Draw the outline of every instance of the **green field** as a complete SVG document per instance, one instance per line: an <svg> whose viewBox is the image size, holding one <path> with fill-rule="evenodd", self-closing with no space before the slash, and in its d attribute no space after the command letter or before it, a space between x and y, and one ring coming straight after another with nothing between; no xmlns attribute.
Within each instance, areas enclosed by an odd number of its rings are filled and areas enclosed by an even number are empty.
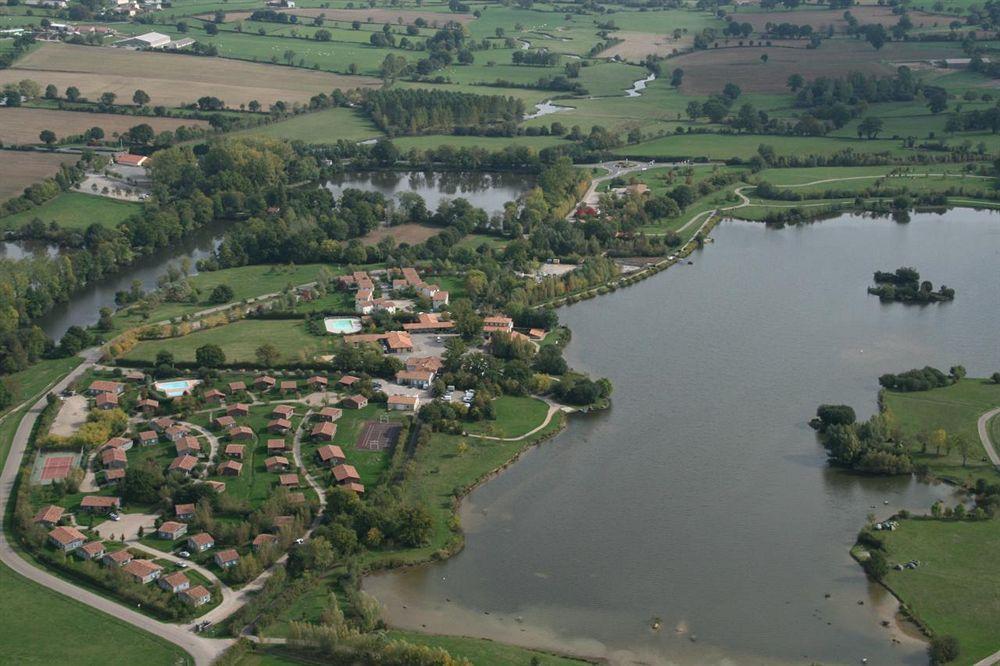
<svg viewBox="0 0 1000 666"><path fill-rule="evenodd" d="M970 475L974 478L984 476L994 482L1000 479L1000 475L991 465L984 461L985 453L982 449L977 429L977 422L980 415L1000 405L1000 386L984 379L965 378L953 385L928 391L902 393L887 391L883 392L885 406L892 412L904 432L911 435L921 431L942 428L950 435L961 434L975 444L974 453L970 456L966 467L962 466L961 456L955 451L937 456L933 450L927 453L913 452L915 462L927 464L936 475L961 482L965 481Z"/></svg>
<svg viewBox="0 0 1000 666"><path fill-rule="evenodd" d="M292 141L302 141L306 143L335 143L339 140L361 141L382 136L382 132L358 111L346 108L336 108L318 112L296 116L284 121L267 125L244 132Z"/></svg>
<svg viewBox="0 0 1000 666"><path fill-rule="evenodd" d="M997 627L1000 622L1000 571L990 554L1000 552L1000 519L976 522L939 520L903 520L896 531L880 533L887 550L887 558L891 564L917 559L921 564L915 569L891 570L884 580L887 585L934 634L956 636L962 651L957 663L970 664L992 653L999 648Z"/></svg>
<svg viewBox="0 0 1000 666"><path fill-rule="evenodd" d="M26 370L3 376L2 382L12 393L14 398L10 408L15 408L23 402L36 397L51 384L57 381L82 362L82 358L77 356L55 359L43 359ZM1 415L6 410L0 410Z"/></svg>
<svg viewBox="0 0 1000 666"><path fill-rule="evenodd" d="M311 359L315 354L332 349L333 336L325 337L313 336L306 331L304 322L300 320L246 320L208 330L195 332L183 337L141 342L125 355L127 359L153 362L158 351L164 350L173 353L176 360L182 362L194 362L196 348L208 344L220 345L226 355L227 362L256 362L255 350L267 341L282 351L282 362L294 362Z"/></svg>
<svg viewBox="0 0 1000 666"><path fill-rule="evenodd" d="M539 426L543 422L548 410L548 404L539 399L532 397L502 396L493 402L496 413L496 420L471 423L466 428L466 432L509 438L522 436Z"/></svg>
<svg viewBox="0 0 1000 666"><path fill-rule="evenodd" d="M82 231L94 224L109 227L114 227L140 209L140 204L115 200L100 196L71 192L65 192L35 208L8 216L0 219L0 229L10 230L15 229L38 218L47 225L55 221L62 228Z"/></svg>

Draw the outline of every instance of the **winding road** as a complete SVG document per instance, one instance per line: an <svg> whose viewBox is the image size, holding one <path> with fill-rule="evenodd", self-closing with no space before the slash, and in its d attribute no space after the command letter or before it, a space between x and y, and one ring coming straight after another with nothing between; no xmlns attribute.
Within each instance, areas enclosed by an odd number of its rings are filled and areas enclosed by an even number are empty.
<svg viewBox="0 0 1000 666"><path fill-rule="evenodd" d="M989 459L994 466L1000 469L1000 458L994 444L989 437L988 424L993 418L1000 414L1000 406L981 415L977 423L978 432L980 439ZM996 656L1000 661L1000 652Z"/></svg>

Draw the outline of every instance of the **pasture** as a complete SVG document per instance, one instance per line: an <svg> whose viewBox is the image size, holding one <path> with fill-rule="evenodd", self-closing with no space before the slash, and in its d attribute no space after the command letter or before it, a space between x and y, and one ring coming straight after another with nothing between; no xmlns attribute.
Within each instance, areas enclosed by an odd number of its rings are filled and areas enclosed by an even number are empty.
<svg viewBox="0 0 1000 666"><path fill-rule="evenodd" d="M74 155L36 152L2 151L0 155L0 202L21 194L25 188L34 183L54 175L58 172L60 164L73 164L78 160L78 156Z"/></svg>
<svg viewBox="0 0 1000 666"><path fill-rule="evenodd" d="M40 144L39 133L43 130L52 130L59 140L81 134L90 128L98 127L104 130L106 138L111 139L141 123L149 124L157 133L168 130L173 131L180 127L209 127L208 122L200 120L177 118L168 118L53 110L22 107L10 108L0 108L0 139L5 145L14 144Z"/></svg>
<svg viewBox="0 0 1000 666"><path fill-rule="evenodd" d="M195 56L47 43L18 61L15 67L0 71L0 85L29 78L44 86L51 83L61 90L71 85L77 86L85 97L96 100L105 91L115 92L121 99L129 99L138 87L150 94L153 104L177 106L193 102L203 95L216 96L232 108L256 100L265 106L280 100L288 102L305 102L315 94L339 88L347 89L380 85L377 80L358 76L342 76L324 72L215 58L200 58Z"/></svg>
<svg viewBox="0 0 1000 666"><path fill-rule="evenodd" d="M54 222L62 228L83 231L93 224L98 224L105 227L112 228L140 209L140 204L120 201L100 196L73 192L65 192L32 209L0 218L0 230L12 230L36 219L43 221L47 225Z"/></svg>

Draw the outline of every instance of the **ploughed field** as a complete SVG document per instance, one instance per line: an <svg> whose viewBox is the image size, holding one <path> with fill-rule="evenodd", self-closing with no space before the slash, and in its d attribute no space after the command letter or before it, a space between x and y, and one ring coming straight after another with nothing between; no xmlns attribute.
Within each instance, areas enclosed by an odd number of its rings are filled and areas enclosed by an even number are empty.
<svg viewBox="0 0 1000 666"><path fill-rule="evenodd" d="M12 144L38 143L40 131L52 130L58 139L80 134L93 127L102 128L107 138L122 133L141 123L149 124L156 132L173 131L180 127L208 127L207 121L192 119L152 117L97 113L59 111L55 110L19 107L15 108L0 108L0 139L5 145Z"/></svg>

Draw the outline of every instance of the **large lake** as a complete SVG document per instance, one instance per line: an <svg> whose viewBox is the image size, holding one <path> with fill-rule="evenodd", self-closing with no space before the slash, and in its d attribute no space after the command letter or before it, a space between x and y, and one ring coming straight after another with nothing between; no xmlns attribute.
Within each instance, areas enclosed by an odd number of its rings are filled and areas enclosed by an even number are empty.
<svg viewBox="0 0 1000 666"><path fill-rule="evenodd" d="M861 478L830 469L807 421L821 402L848 402L866 416L876 411L877 375L918 366L964 364L972 377L1000 370L1000 295L995 271L1000 259L1000 215L960 209L943 214L915 214L909 224L850 216L794 228L768 229L758 223L724 222L713 234L715 242L693 255L694 265L680 265L630 288L559 311L575 335L567 353L572 365L614 380L614 407L605 413L572 418L567 430L470 495L461 510L468 546L447 562L369 578L365 587L383 602L391 623L432 632L468 634L607 657L617 663L822 663L926 664L926 648L894 621L895 603L880 587L870 585L847 552L868 513L926 507L952 490L907 479ZM891 270L902 265L916 266L925 278L957 289L955 302L925 308L883 304L865 292L875 269ZM660 632L649 628L653 617L663 618Z"/></svg>
<svg viewBox="0 0 1000 666"><path fill-rule="evenodd" d="M505 172L484 173L404 171L348 172L328 181L326 186L337 198L346 189L352 188L368 191L377 191L390 198L405 192L417 194L424 198L427 208L432 212L436 210L441 202L446 199L464 198L473 206L484 209L489 215L502 212L506 203L515 200L535 184L535 176Z"/></svg>

